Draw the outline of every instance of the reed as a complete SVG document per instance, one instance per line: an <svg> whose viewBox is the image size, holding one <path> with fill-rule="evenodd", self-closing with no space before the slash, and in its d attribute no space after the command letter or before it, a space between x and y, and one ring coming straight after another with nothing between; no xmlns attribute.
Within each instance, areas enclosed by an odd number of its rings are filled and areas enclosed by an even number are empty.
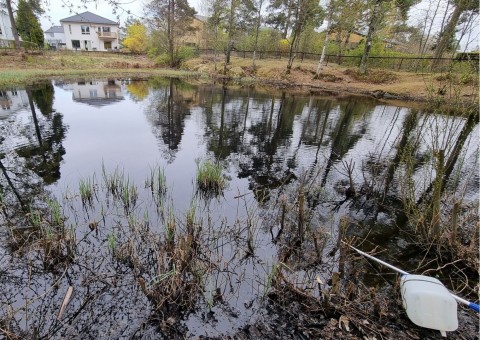
<svg viewBox="0 0 480 340"><path fill-rule="evenodd" d="M117 244L117 238L115 234L114 233L110 233L107 238L107 247L109 251L113 254L115 252Z"/></svg>
<svg viewBox="0 0 480 340"><path fill-rule="evenodd" d="M150 174L145 183L145 187L150 188L152 194L155 199L160 200L166 194L167 190L167 180L165 174L164 168L158 167L160 166L156 166L150 170Z"/></svg>
<svg viewBox="0 0 480 340"><path fill-rule="evenodd" d="M50 224L53 225L58 226L62 226L63 224L63 219L61 211L61 208L57 200L49 199L47 199L47 205L49 209L50 213Z"/></svg>
<svg viewBox="0 0 480 340"><path fill-rule="evenodd" d="M84 179L80 179L79 186L79 190L82 203L84 206L88 204L91 205L93 201L94 191L94 181L95 180L88 177Z"/></svg>
<svg viewBox="0 0 480 340"><path fill-rule="evenodd" d="M119 197L123 204L125 212L128 214L135 206L138 198L138 192L137 188L133 182L132 184L130 180L131 179L127 178L126 179L122 177L121 180L122 180L119 187Z"/></svg>
<svg viewBox="0 0 480 340"><path fill-rule="evenodd" d="M216 163L209 160L205 160L201 162L197 162L197 170L196 179L197 185L199 189L205 192L211 192L218 193L222 192L226 185L226 181L222 171L222 166L218 162Z"/></svg>

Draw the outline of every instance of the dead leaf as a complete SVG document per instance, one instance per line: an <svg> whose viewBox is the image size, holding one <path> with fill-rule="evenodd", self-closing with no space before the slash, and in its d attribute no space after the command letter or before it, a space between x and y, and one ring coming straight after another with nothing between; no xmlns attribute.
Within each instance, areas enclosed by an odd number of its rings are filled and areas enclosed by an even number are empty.
<svg viewBox="0 0 480 340"><path fill-rule="evenodd" d="M348 332L350 332L349 323L349 319L345 316L342 315L339 319L339 328ZM343 324L343 328L342 326Z"/></svg>

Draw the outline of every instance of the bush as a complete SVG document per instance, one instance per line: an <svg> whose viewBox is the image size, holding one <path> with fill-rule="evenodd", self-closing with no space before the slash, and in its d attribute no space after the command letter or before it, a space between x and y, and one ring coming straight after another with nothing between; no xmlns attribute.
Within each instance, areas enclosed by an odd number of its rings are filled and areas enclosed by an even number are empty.
<svg viewBox="0 0 480 340"><path fill-rule="evenodd" d="M171 65L171 60L169 54L164 52L154 58L155 64L164 66L166 65L176 67L186 60L194 58L198 56L198 52L196 48L187 46L181 46L176 52L174 59L173 65ZM155 52L148 52L152 54Z"/></svg>
<svg viewBox="0 0 480 340"><path fill-rule="evenodd" d="M359 72L360 71L348 69L343 72L347 75L352 76L356 80L368 83L378 84L391 83L397 80L397 76L391 72L386 71L382 70L369 70L367 74L364 75Z"/></svg>

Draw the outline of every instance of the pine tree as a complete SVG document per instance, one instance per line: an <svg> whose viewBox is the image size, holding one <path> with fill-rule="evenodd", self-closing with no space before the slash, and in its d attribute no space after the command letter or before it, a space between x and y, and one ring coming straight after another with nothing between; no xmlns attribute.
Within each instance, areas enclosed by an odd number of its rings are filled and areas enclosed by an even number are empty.
<svg viewBox="0 0 480 340"><path fill-rule="evenodd" d="M44 44L44 39L43 30L42 30L37 17L34 12L41 13L42 11L38 1L33 1L19 0L18 5L16 21L16 25L19 35L22 37L23 41L28 41L33 43L37 45L38 47L43 48Z"/></svg>

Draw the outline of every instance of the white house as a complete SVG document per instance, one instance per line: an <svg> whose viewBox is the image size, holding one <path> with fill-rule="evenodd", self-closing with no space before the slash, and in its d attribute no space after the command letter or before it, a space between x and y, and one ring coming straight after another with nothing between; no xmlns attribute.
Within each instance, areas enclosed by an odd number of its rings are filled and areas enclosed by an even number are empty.
<svg viewBox="0 0 480 340"><path fill-rule="evenodd" d="M52 27L44 32L45 42L51 47L49 48L58 49L65 48L66 44L64 30L63 26L52 26Z"/></svg>
<svg viewBox="0 0 480 340"><path fill-rule="evenodd" d="M66 48L68 49L96 51L105 51L114 50L120 48L119 35L119 24L113 21L87 11L61 20L60 21L63 27L65 38Z"/></svg>
<svg viewBox="0 0 480 340"><path fill-rule="evenodd" d="M0 47L7 47L13 44L14 39L12 31L12 27L9 16L6 10L0 8Z"/></svg>

